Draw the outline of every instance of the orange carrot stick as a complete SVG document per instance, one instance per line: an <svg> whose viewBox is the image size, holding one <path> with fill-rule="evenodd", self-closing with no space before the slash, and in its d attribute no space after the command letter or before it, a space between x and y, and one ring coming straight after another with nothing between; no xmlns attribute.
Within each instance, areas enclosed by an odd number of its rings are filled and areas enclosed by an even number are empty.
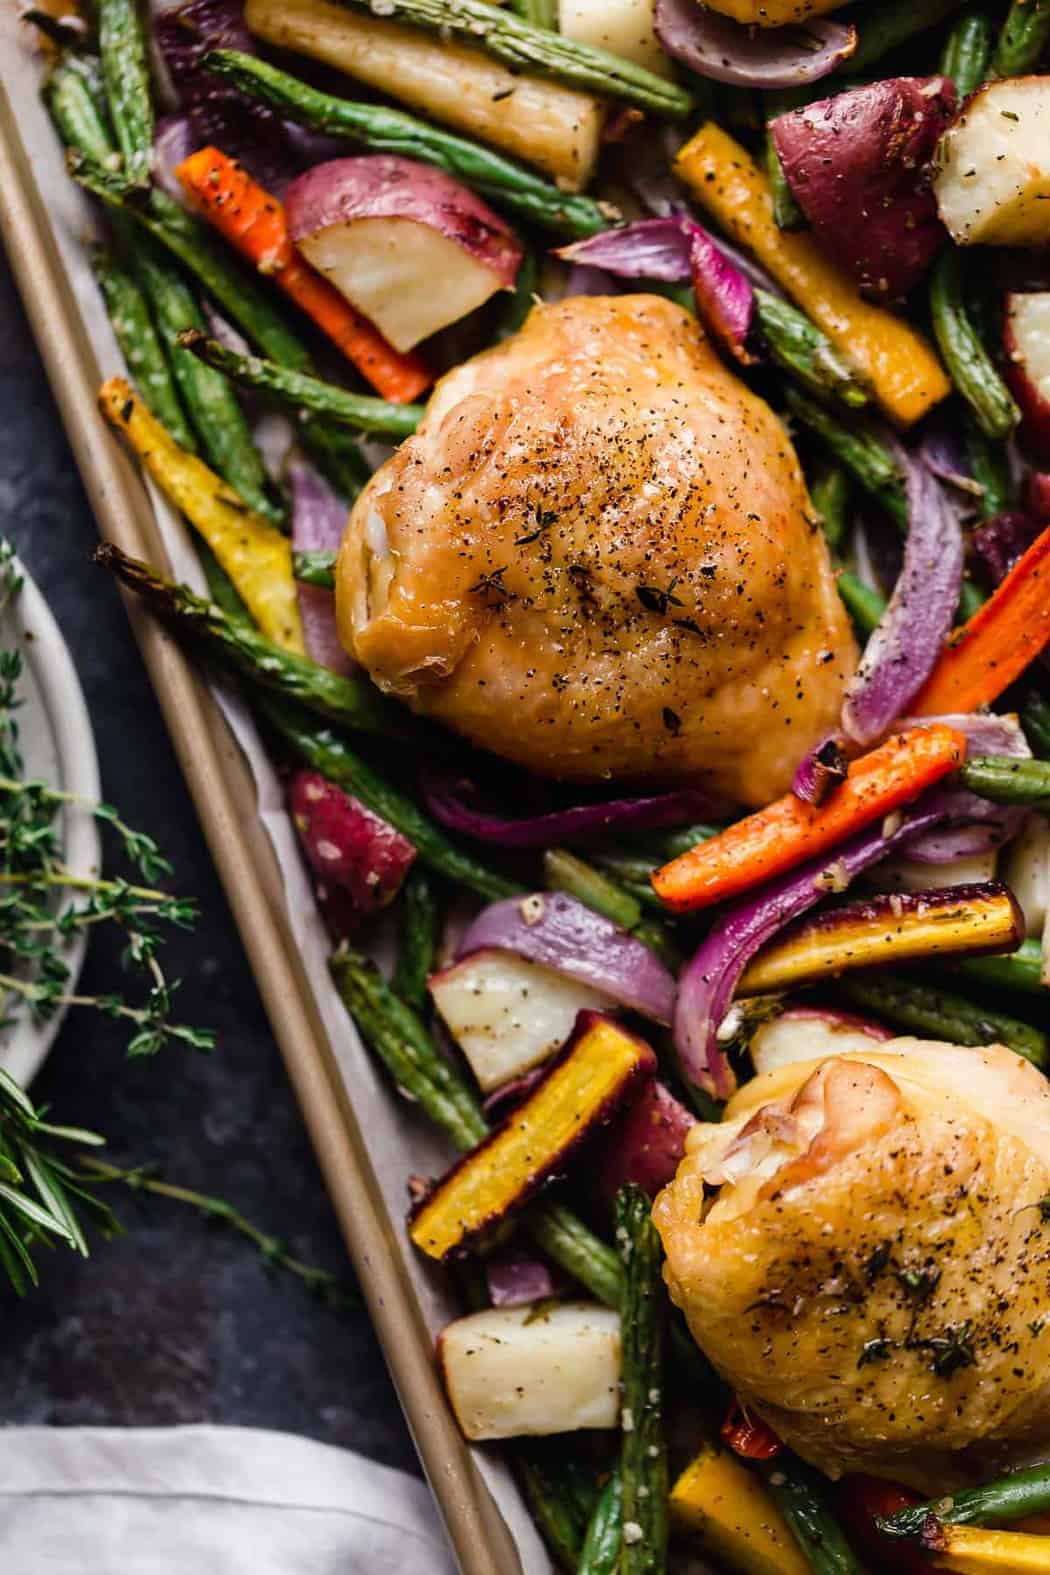
<svg viewBox="0 0 1050 1575"><path fill-rule="evenodd" d="M944 723L937 723L892 737L850 764L847 776L822 806L810 805L789 794L673 860L651 876L654 889L667 906L678 912L690 911L732 897L812 858L915 798L920 792L963 763L966 751L965 735Z"/></svg>
<svg viewBox="0 0 1050 1575"><path fill-rule="evenodd" d="M302 258L291 243L283 205L251 178L242 166L214 147L206 147L189 156L175 172L203 216L261 273L272 276L275 282L337 345L384 399L404 404L417 398L434 380L420 356L398 353L369 322L319 273Z"/></svg>
<svg viewBox="0 0 1050 1575"><path fill-rule="evenodd" d="M915 715L958 714L972 711L995 700L1041 652L1050 640L1050 527L1046 528L992 594L948 644L909 711Z"/></svg>

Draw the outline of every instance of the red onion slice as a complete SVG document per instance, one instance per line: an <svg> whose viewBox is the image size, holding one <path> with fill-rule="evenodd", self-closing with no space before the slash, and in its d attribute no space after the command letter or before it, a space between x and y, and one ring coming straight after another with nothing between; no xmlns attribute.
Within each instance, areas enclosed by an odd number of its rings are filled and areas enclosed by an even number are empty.
<svg viewBox="0 0 1050 1575"><path fill-rule="evenodd" d="M805 754L796 770L792 783L792 793L802 801L815 805L821 804L835 786L846 778L848 767L848 758L838 733L831 733Z"/></svg>
<svg viewBox="0 0 1050 1575"><path fill-rule="evenodd" d="M866 647L856 672L848 685L842 711L843 730L858 744L868 745L883 735L922 686L934 666L953 623L962 584L965 546L960 522L935 477L897 446L898 459L906 484L909 526L902 568L888 606Z"/></svg>
<svg viewBox="0 0 1050 1575"><path fill-rule="evenodd" d="M565 1288L565 1282L557 1279L547 1262L515 1248L511 1247L488 1255L483 1262L490 1301L493 1307L515 1307L543 1300L560 1294Z"/></svg>
<svg viewBox="0 0 1050 1575"><path fill-rule="evenodd" d="M754 290L748 277L700 224L683 214L638 221L559 248L555 254L568 261L594 266L616 276L672 283L692 280L700 318L713 335L742 364L751 364L755 358L746 347L754 319Z"/></svg>
<svg viewBox="0 0 1050 1575"><path fill-rule="evenodd" d="M421 794L432 816L447 828L476 839L518 849L544 847L559 843L577 843L612 831L631 832L666 829L684 825L711 812L711 802L699 791L686 789L659 795L577 806L527 818L510 818L490 813L475 804L476 791L469 781L430 767L420 777Z"/></svg>
<svg viewBox="0 0 1050 1575"><path fill-rule="evenodd" d="M648 947L565 893L537 893L498 901L483 910L468 927L457 948L457 960L484 947L510 951L591 986L646 1017L668 1026L674 1013L675 981L670 972Z"/></svg>
<svg viewBox="0 0 1050 1575"><path fill-rule="evenodd" d="M830 854L822 855L727 908L680 976L674 1023L674 1040L684 1078L716 1098L728 1098L737 1081L716 1036L731 1003L736 985L751 957L787 923L812 908L828 893L830 881L837 891L911 838L937 824L940 814L922 807L900 822L887 836L882 828L868 829L848 840Z"/></svg>
<svg viewBox="0 0 1050 1575"><path fill-rule="evenodd" d="M298 552L338 551L347 518L347 506L329 487L322 477L306 461L296 460L287 467L291 495L292 539L293 549ZM349 674L355 665L339 641L336 624L334 594L326 588L297 583L297 594L307 652L314 661L336 673Z"/></svg>
<svg viewBox="0 0 1050 1575"><path fill-rule="evenodd" d="M811 20L802 25L768 29L748 27L703 8L693 0L656 0L654 22L656 34L668 54L701 76L745 88L775 89L790 88L822 79L853 54L857 44L856 28L829 20Z"/></svg>
<svg viewBox="0 0 1050 1575"><path fill-rule="evenodd" d="M165 116L157 122L154 134L152 172L157 185L184 208L189 208L189 202L185 188L175 175L175 169L199 146L189 119L186 115Z"/></svg>

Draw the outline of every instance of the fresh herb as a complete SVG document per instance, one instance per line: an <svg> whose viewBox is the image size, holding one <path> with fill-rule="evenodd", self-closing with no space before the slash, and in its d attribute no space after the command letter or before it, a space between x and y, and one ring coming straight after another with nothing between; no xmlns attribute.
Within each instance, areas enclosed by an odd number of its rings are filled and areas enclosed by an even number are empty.
<svg viewBox="0 0 1050 1575"><path fill-rule="evenodd" d="M212 1047L211 1032L171 1022L172 999L178 983L165 978L157 954L165 927L190 928L195 918L194 905L158 887L172 871L153 839L129 827L109 804L85 804L43 782L25 780L18 719L23 663L19 649L0 649L0 1030L9 1026L19 1006L44 1022L65 1005L87 1006L131 1025L129 1056L152 1055L168 1042L202 1050ZM110 1211L94 1197L86 1179L53 1153L54 1141L98 1145L104 1141L97 1134L51 1124L12 1078L0 1071L0 1265L18 1294L37 1281L33 1249L60 1241L86 1256L87 1244L77 1213L84 1206L94 1209L104 1230L115 1225ZM65 948L71 937L104 922L125 932L124 966L145 979L145 996L134 1005L115 993L95 996L73 993ZM138 881L72 873L64 866L58 817L65 806L75 804L109 828ZM0 539L0 611L16 599L22 584L11 545Z"/></svg>
<svg viewBox="0 0 1050 1575"><path fill-rule="evenodd" d="M285 1270L299 1279L309 1291L328 1305L338 1309L359 1305L359 1297L330 1272L308 1264L292 1255L281 1239L255 1225L226 1200L168 1182L155 1175L148 1165L125 1170L94 1156L81 1154L78 1158L81 1169L92 1183L119 1183L133 1191L151 1194L191 1206L208 1219L221 1223L253 1243L268 1266Z"/></svg>

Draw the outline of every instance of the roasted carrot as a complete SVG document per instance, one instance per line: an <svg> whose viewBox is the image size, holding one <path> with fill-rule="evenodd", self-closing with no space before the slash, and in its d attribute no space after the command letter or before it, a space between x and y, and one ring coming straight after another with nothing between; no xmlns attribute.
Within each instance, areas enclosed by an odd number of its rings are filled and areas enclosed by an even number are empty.
<svg viewBox="0 0 1050 1575"><path fill-rule="evenodd" d="M820 806L810 805L789 794L679 856L654 873L651 881L659 897L674 911L687 912L734 896L814 857L915 798L920 792L963 763L966 750L965 735L942 722L894 736L850 764L846 778Z"/></svg>
<svg viewBox="0 0 1050 1575"><path fill-rule="evenodd" d="M202 215L261 273L272 277L284 292L323 330L385 399L399 403L413 402L434 380L420 356L397 352L363 316L319 273L298 254L289 237L285 212L279 200L264 190L241 165L211 145L192 154L175 172Z"/></svg>
<svg viewBox="0 0 1050 1575"><path fill-rule="evenodd" d="M1028 666L1050 641L1050 526L1033 543L994 592L947 645L924 686L909 709L915 715L960 714L993 702Z"/></svg>

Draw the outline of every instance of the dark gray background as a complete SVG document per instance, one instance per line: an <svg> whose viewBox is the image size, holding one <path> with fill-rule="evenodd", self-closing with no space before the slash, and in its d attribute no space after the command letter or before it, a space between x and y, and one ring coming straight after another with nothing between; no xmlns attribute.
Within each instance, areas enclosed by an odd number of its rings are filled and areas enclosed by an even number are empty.
<svg viewBox="0 0 1050 1575"><path fill-rule="evenodd" d="M164 952L168 975L182 978L181 1016L217 1030L218 1047L209 1057L170 1049L153 1061L126 1062L118 1027L84 1010L72 1012L33 1091L64 1122L96 1128L109 1138L109 1156L124 1167L155 1161L166 1179L225 1197L303 1258L340 1272L351 1292L354 1286L317 1169L238 939L115 589L89 559L97 534L16 292L0 252L0 532L9 536L52 606L79 670L96 732L105 795L133 825L155 836L175 866L177 888L198 900L201 919L193 935L174 937ZM0 1423L156 1425L205 1420L287 1429L417 1470L411 1445L363 1304L340 1312L321 1304L288 1275L269 1273L251 1245L183 1206L113 1188L110 1192L126 1234L108 1242L96 1236L86 1263L63 1251L46 1257L40 1288L22 1303L0 1287ZM119 939L98 934L83 977L88 994L114 989L118 982Z"/></svg>

